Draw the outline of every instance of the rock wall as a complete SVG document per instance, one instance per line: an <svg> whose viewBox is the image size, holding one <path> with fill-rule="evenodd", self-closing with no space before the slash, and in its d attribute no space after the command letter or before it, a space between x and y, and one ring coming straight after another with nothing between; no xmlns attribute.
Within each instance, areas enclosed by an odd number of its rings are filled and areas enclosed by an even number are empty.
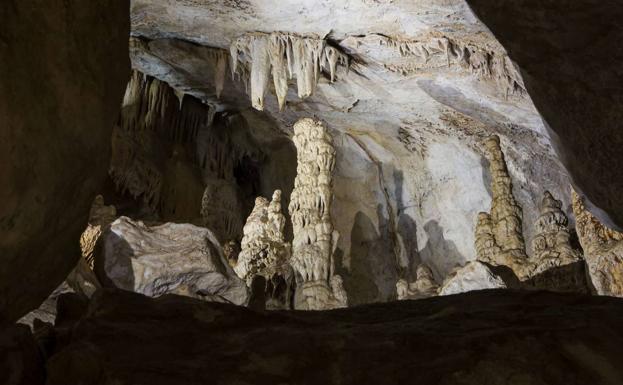
<svg viewBox="0 0 623 385"><path fill-rule="evenodd" d="M8 0L1 3L0 54L0 119L3 125L0 135L0 201L0 318L12 321L38 306L65 277L75 264L80 254L78 240L86 225L91 202L103 184L110 155L110 135L129 74L128 37L130 30L129 3L112 0L101 0L85 2L53 0L18 1Z"/></svg>

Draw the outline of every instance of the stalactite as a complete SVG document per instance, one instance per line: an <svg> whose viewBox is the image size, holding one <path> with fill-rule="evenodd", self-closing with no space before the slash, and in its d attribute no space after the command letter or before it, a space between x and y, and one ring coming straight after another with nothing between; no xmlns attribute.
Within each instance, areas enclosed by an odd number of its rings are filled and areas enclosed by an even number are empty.
<svg viewBox="0 0 623 385"><path fill-rule="evenodd" d="M347 56L335 48L327 45L325 40L275 32L270 34L260 33L251 33L240 37L230 46L232 77L239 73L240 67L251 67L250 88L251 98L253 107L259 110L263 109L263 100L270 73L272 75L280 109L284 109L288 80L295 78L297 83L298 95L301 99L308 97L314 92L321 70L327 71L330 75L331 82L335 81L337 65L342 65L348 68L349 62Z"/></svg>
<svg viewBox="0 0 623 385"><path fill-rule="evenodd" d="M332 191L332 173L335 166L335 152L331 137L323 124L311 119L301 119L295 124L293 141L297 149L297 175L295 179L295 186L290 198L289 211L293 227L292 257L290 262L297 275L297 290L295 299L296 307L300 309L324 309L346 306L346 294L343 290L340 277L333 275L333 254L339 234L333 229L331 217Z"/></svg>
<svg viewBox="0 0 623 385"><path fill-rule="evenodd" d="M210 123L209 109L196 99L184 96L180 99L179 94L165 83L134 71L127 86L118 123L113 131L112 144L112 154L109 172L119 191L128 193L136 199L141 198L147 205L155 210L159 207L164 176L162 167L165 162L163 151L158 142L163 138L174 144L190 144L195 142L199 130Z"/></svg>

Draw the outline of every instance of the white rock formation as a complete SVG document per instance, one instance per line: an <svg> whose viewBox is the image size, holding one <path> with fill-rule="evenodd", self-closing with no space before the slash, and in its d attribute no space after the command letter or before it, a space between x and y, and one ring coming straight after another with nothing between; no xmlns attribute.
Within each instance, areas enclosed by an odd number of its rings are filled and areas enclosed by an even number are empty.
<svg viewBox="0 0 623 385"><path fill-rule="evenodd" d="M478 261L472 261L460 268L445 280L439 291L439 295L448 295L461 293L475 290L494 289L502 289L507 288L506 283L500 277L495 274L484 264Z"/></svg>
<svg viewBox="0 0 623 385"><path fill-rule="evenodd" d="M95 269L101 283L154 297L169 293L184 295L208 300L230 302L239 305L245 304L248 299L248 291L244 282L237 277L225 259L219 242L210 230L188 224L167 223L156 226L147 226L142 221L135 222L126 217L120 217L111 224L109 229L102 235L102 251L97 255Z"/></svg>
<svg viewBox="0 0 623 385"><path fill-rule="evenodd" d="M297 275L296 309L316 310L346 306L346 295L341 284L341 278L333 278L333 252L339 235L334 231L331 218L332 190L332 173L335 166L335 150L332 144L332 140L325 126L321 122L306 118L298 121L294 126L294 135L293 140L297 149L297 175L295 181L295 186L290 198L289 211L293 226L292 256L290 263Z"/></svg>
<svg viewBox="0 0 623 385"><path fill-rule="evenodd" d="M338 64L348 67L348 57L322 39L275 32L270 34L256 32L247 34L236 39L230 48L231 56L232 78L240 66L250 66L250 89L252 106L259 110L264 110L264 98L271 73L274 83L274 87L280 110L285 106L285 99L288 89L288 80L295 78L297 82L298 94L299 98L306 98L313 94L320 75L320 71L325 70L330 74L330 80L334 82Z"/></svg>
<svg viewBox="0 0 623 385"><path fill-rule="evenodd" d="M276 189L270 202L264 197L256 198L254 209L249 216L243 230L244 235L241 244L241 250L234 270L239 277L247 282L249 286L256 275L261 275L269 282L274 276L279 275L285 278L290 276L289 258L290 252L290 245L285 242L284 235L285 217L281 212L281 191Z"/></svg>
<svg viewBox="0 0 623 385"><path fill-rule="evenodd" d="M416 280L412 282L409 282L405 279L400 279L396 284L397 296L398 300L413 299L425 298L437 295L439 290L439 286L436 282L430 268L426 265L422 263L416 268Z"/></svg>

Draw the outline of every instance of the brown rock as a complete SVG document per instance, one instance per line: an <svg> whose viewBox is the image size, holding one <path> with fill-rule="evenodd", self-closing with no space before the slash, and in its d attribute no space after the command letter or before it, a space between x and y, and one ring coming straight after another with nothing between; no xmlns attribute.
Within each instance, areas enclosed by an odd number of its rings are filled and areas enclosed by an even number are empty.
<svg viewBox="0 0 623 385"><path fill-rule="evenodd" d="M24 1L6 0L0 6L0 74L0 120L2 124L0 135L0 245L0 318L15 320L40 304L67 275L76 263L80 254L77 241L87 222L90 203L105 180L110 151L110 134L129 73L128 45L129 23L129 4L123 1L111 0L81 1L41 0Z"/></svg>

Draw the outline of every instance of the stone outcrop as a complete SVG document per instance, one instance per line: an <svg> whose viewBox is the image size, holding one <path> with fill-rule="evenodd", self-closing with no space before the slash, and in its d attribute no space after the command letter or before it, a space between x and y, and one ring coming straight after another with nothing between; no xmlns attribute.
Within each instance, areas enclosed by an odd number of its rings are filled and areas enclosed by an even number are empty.
<svg viewBox="0 0 623 385"><path fill-rule="evenodd" d="M575 263L582 259L581 254L578 250L573 249L570 243L570 233L568 227L568 219L565 213L561 210L562 202L554 198L549 191L545 191L540 210L540 215L535 224L536 231L537 235L532 239L532 254L531 259L537 268L533 271L533 275L541 273L547 270Z"/></svg>
<svg viewBox="0 0 623 385"><path fill-rule="evenodd" d="M572 205L576 221L576 229L580 243L584 251L584 256L593 288L596 294L623 297L623 234L611 229L604 225L586 209L583 198L573 191L572 195L573 199Z"/></svg>
<svg viewBox="0 0 623 385"><path fill-rule="evenodd" d="M154 299L122 291L107 291L99 293L91 300L86 313L75 323L57 331L56 347L47 365L47 385L78 385L131 384L135 383L200 385L209 384L340 384L345 385L414 383L430 385L537 384L559 385L580 384L623 384L623 369L619 363L623 354L623 299L540 292L522 292L503 290L489 290L450 296L435 297L420 301L403 301L322 312L259 312L224 304L203 302L177 296L165 296Z"/></svg>
<svg viewBox="0 0 623 385"><path fill-rule="evenodd" d="M306 118L298 121L294 126L294 143L297 149L297 175L295 181L295 186L290 198L289 211L293 227L292 257L290 263L296 274L297 288L295 302L296 309L316 310L346 306L346 295L343 290L341 278L334 277L333 266L333 253L337 242L338 234L334 231L331 216L331 206L333 198L332 185L332 173L335 166L335 150L332 144L332 139L326 128L321 122Z"/></svg>
<svg viewBox="0 0 623 385"><path fill-rule="evenodd" d="M459 268L444 281L439 291L439 295L448 295L462 293L476 290L493 289L504 289L508 287L503 279L497 275L486 265L478 261L471 261L464 266Z"/></svg>
<svg viewBox="0 0 623 385"><path fill-rule="evenodd" d="M67 275L79 258L78 240L87 223L90 204L104 181L110 152L110 135L129 74L128 41L130 29L129 3L110 0L91 2L68 2L60 0L35 0L31 1L7 0L0 5L0 74L0 119L2 126L0 137L0 256L0 319L14 321L39 305Z"/></svg>
<svg viewBox="0 0 623 385"><path fill-rule="evenodd" d="M171 293L214 301L223 301L240 305L245 304L248 298L247 286L235 274L225 259L219 242L210 230L188 224L167 223L156 226L147 226L141 221L136 222L126 217L120 217L111 224L109 228L101 237L101 252L96 256L95 270L101 284L144 294L150 296L158 296Z"/></svg>
<svg viewBox="0 0 623 385"><path fill-rule="evenodd" d="M500 137L493 135L484 142L492 180L491 186L492 194L492 203L490 213L479 213L476 228L476 246L478 260L496 266L508 266L522 280L528 277L534 268L528 260L526 253L522 230L522 210L513 196L512 183L500 145Z"/></svg>
<svg viewBox="0 0 623 385"><path fill-rule="evenodd" d="M439 286L435 280L431 269L426 265L422 263L416 268L416 280L412 282L409 282L405 279L401 279L396 283L397 295L398 300L413 299L425 298L437 295L439 288Z"/></svg>
<svg viewBox="0 0 623 385"><path fill-rule="evenodd" d="M331 82L335 80L338 64L348 67L348 57L336 48L330 45L323 39L276 32L269 34L256 32L244 35L235 40L230 48L231 58L232 78L239 69L244 74L239 74L249 85L252 106L258 110L264 110L264 97L271 74L274 82L274 89L277 97L280 110L284 109L288 87L288 80L295 78L297 83L298 96L303 99L313 94L319 79L320 72L325 69L330 75Z"/></svg>

